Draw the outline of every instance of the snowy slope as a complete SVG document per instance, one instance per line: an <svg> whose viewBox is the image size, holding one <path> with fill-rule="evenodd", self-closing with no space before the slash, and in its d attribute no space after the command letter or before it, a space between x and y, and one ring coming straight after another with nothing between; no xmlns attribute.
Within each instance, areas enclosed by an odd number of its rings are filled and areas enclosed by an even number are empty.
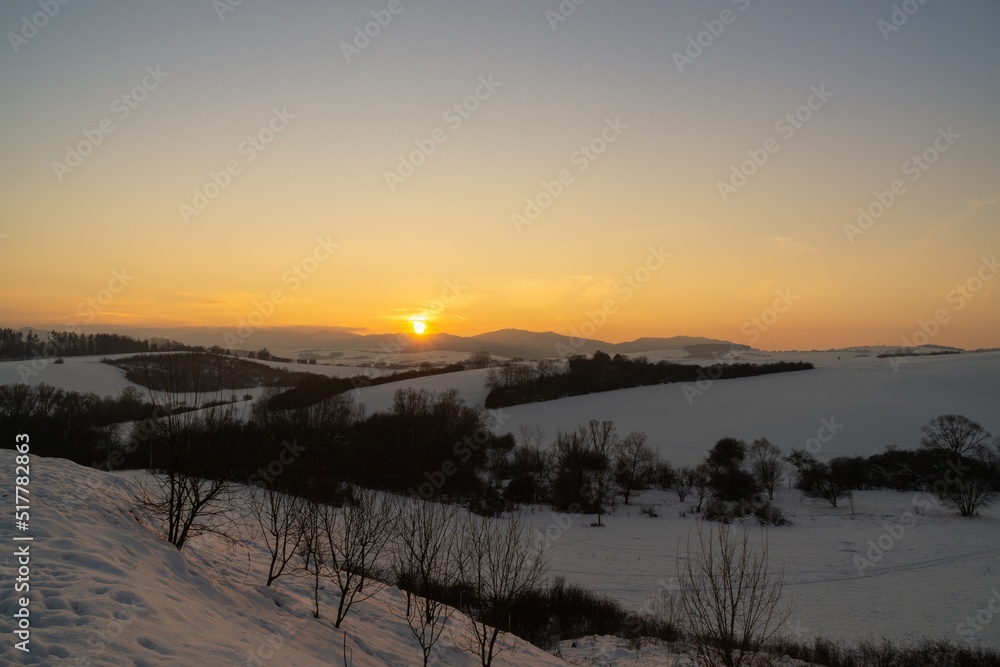
<svg viewBox="0 0 1000 667"><path fill-rule="evenodd" d="M474 407L483 405L487 394L485 383L488 370L478 369L419 378L358 389L353 392L356 399L365 404L369 414L390 409L393 401L393 396L397 390L410 388L419 390L424 389L436 392L445 391L452 388L457 389L468 405Z"/></svg>
<svg viewBox="0 0 1000 667"><path fill-rule="evenodd" d="M127 387L133 387L145 393L147 389L125 379L125 371L100 361L103 356L65 357L65 363L57 364L51 358L26 361L8 361L0 362L0 384L9 384L24 383L31 385L44 383L57 388L84 393L94 392L102 396L116 396ZM107 355L111 358L131 355Z"/></svg>
<svg viewBox="0 0 1000 667"><path fill-rule="evenodd" d="M332 627L327 608L319 621L310 616L302 582L291 578L280 578L277 594L263 587L265 561L262 551L241 546L231 548L216 538L199 538L180 553L130 514L130 481L57 459L33 458L31 466L31 525L27 535L32 535L30 584L31 652L25 655L14 649L8 631L0 651L0 664L132 666L136 667L271 664L302 666L340 664L344 631L355 667L418 665L419 648L404 623L389 611L401 603L399 591L391 588L361 605L344 621L343 632ZM479 664L473 657L455 646L462 641L461 615L455 614L432 664L457 667ZM499 665L554 665L567 664L523 642L513 652L500 656ZM7 629L16 607L12 591L13 558L4 562L5 582L0 608ZM3 450L0 494L13 506L13 451ZM0 527L8 546L13 532L12 512L4 512Z"/></svg>
<svg viewBox="0 0 1000 667"><path fill-rule="evenodd" d="M749 439L764 436L786 451L817 439L810 447L821 460L843 455L867 455L881 452L889 443L912 449L919 445L921 427L939 414L958 413L980 422L990 433L1000 434L1000 352L912 359L894 368L889 359L856 359L839 363L824 357L815 370L713 382L702 385L673 384L614 391L505 408L502 412L509 416L502 428L516 434L520 425L542 426L551 439L557 429L569 429L589 419L612 419L621 433L642 429L663 457L678 465L691 465L703 460L709 448L720 438L730 436ZM810 354L788 356L811 362ZM833 427L822 431L826 419Z"/></svg>

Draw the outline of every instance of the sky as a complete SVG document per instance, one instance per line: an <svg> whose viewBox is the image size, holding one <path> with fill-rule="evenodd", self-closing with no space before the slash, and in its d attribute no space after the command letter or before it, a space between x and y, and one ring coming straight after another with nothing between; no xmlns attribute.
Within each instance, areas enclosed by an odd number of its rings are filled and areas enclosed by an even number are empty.
<svg viewBox="0 0 1000 667"><path fill-rule="evenodd" d="M561 332L617 342L645 336L703 335L772 350L931 343L972 348L1000 346L1000 224L1000 5L990 0L693 1L587 0L378 0L370 2L227 0L192 2L34 0L3 3L0 23L0 326L66 328L331 326L365 333L407 331L418 318L428 331L470 335L505 328Z"/></svg>

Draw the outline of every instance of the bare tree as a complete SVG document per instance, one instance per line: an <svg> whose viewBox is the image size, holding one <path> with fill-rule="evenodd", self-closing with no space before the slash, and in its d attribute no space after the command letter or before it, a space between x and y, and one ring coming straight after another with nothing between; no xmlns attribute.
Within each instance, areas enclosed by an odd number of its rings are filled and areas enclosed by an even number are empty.
<svg viewBox="0 0 1000 667"><path fill-rule="evenodd" d="M545 441L545 432L543 427L539 425L533 427L523 424L519 428L519 433L521 441L521 445L526 448L533 449L541 449Z"/></svg>
<svg viewBox="0 0 1000 667"><path fill-rule="evenodd" d="M354 604L369 599L383 589L385 576L381 569L382 559L393 536L395 510L393 504L383 499L374 491L354 487L347 495L349 500L342 505L322 514L322 536L325 541L324 547L327 555L326 573L336 586L340 594L335 624L338 629Z"/></svg>
<svg viewBox="0 0 1000 667"><path fill-rule="evenodd" d="M279 490L272 485L264 486L253 486L249 487L248 509L260 529L261 537L270 554L269 566L266 585L270 586L274 580L281 576L296 554L301 542L302 534L299 529L302 515L306 507L306 502L296 496Z"/></svg>
<svg viewBox="0 0 1000 667"><path fill-rule="evenodd" d="M328 520L327 515L332 511L332 507L315 500L308 500L299 515L299 520L297 529L299 536L299 547L297 551L300 570L310 579L310 585L312 589L314 606L313 613L314 618L320 618L320 592L324 573L329 561L328 542L324 539L323 530Z"/></svg>
<svg viewBox="0 0 1000 667"><path fill-rule="evenodd" d="M616 463L616 476L623 493L625 505L629 504L631 494L641 481L648 477L656 461L656 455L654 451L646 446L647 436L644 432L635 431L630 433L622 440L617 452Z"/></svg>
<svg viewBox="0 0 1000 667"><path fill-rule="evenodd" d="M229 520L229 512L231 507L232 487L228 480L220 476L208 476L182 454L174 453L162 469L154 469L152 477L138 485L137 498L139 504L163 522L165 538L180 551L189 539L205 533L215 533L227 538L225 525Z"/></svg>
<svg viewBox="0 0 1000 667"><path fill-rule="evenodd" d="M926 448L945 452L955 457L961 458L978 454L983 450L991 435L978 423L960 415L946 414L935 418L921 429L924 435L920 443Z"/></svg>
<svg viewBox="0 0 1000 667"><path fill-rule="evenodd" d="M597 526L602 526L601 517L605 509L604 505L611 487L611 464L619 446L620 442L614 427L614 422L610 420L590 420L582 430L583 440L587 447L590 455L589 459L592 463L589 478L589 486L597 515Z"/></svg>
<svg viewBox="0 0 1000 667"><path fill-rule="evenodd" d="M691 479L692 473L691 468L683 467L678 469L674 489L677 495L679 502L684 502L691 489Z"/></svg>
<svg viewBox="0 0 1000 667"><path fill-rule="evenodd" d="M149 438L149 477L138 485L136 501L163 523L165 538L180 551L191 537L210 532L228 537L225 527L229 521L233 490L227 464L213 447L235 423L232 405L219 406L197 411L186 409L182 398L186 393L198 405L213 380L204 363L187 355L158 355L155 361L145 354L141 363L150 398L159 417L151 420L152 432Z"/></svg>
<svg viewBox="0 0 1000 667"><path fill-rule="evenodd" d="M942 478L935 483L940 499L953 506L964 517L976 516L980 509L991 506L996 498L1000 468L996 455L987 443L991 436L979 423L960 415L947 414L937 417L921 429L924 434L921 442L925 448L938 452L949 461L942 471Z"/></svg>
<svg viewBox="0 0 1000 667"><path fill-rule="evenodd" d="M425 500L412 500L401 509L397 525L396 565L400 588L406 591L405 621L422 649L422 665L428 667L431 653L454 609L441 601L442 595L458 581L458 561L454 539L457 528L457 507L445 506Z"/></svg>
<svg viewBox="0 0 1000 667"><path fill-rule="evenodd" d="M511 360L507 360L498 365L492 366L487 373L486 388L490 391L511 387L532 381L537 377L537 371L531 365Z"/></svg>
<svg viewBox="0 0 1000 667"><path fill-rule="evenodd" d="M704 533L704 524L698 524L698 544L693 550L689 540L686 558L678 573L683 589L681 599L687 633L696 643L695 652L699 663L708 667L741 667L761 664L759 654L790 616L791 608L781 603L783 576L769 571L767 541L763 536L760 552L755 552L749 540L749 530L743 527L742 534L735 534L729 525L723 524Z"/></svg>
<svg viewBox="0 0 1000 667"><path fill-rule="evenodd" d="M988 508L994 503L997 494L995 481L987 479L985 475L959 477L939 493L941 499L955 508L961 517L971 517L977 515L980 509Z"/></svg>
<svg viewBox="0 0 1000 667"><path fill-rule="evenodd" d="M710 495L711 489L711 476L707 464L702 463L690 472L688 476L689 482L697 497L698 503L694 510L697 513L701 513L705 499Z"/></svg>
<svg viewBox="0 0 1000 667"><path fill-rule="evenodd" d="M472 597L464 605L472 635L474 654L480 658L482 667L490 667L495 656L514 645L504 643L500 628L505 621L509 623L510 615L516 603L540 584L546 567L542 552L537 549L524 516L517 513L511 513L498 521L472 514L462 527L458 564L461 581Z"/></svg>
<svg viewBox="0 0 1000 667"><path fill-rule="evenodd" d="M483 369L488 368L492 365L493 361L492 357L489 351L478 351L471 354L464 363L464 367L467 369Z"/></svg>
<svg viewBox="0 0 1000 667"><path fill-rule="evenodd" d="M748 456L752 473L760 487L767 491L769 500L773 500L773 495L784 474L784 461L781 450L764 438L757 438L749 447Z"/></svg>
<svg viewBox="0 0 1000 667"><path fill-rule="evenodd" d="M808 451L801 447L793 447L790 454L784 460L793 467L795 471L795 486L800 485L803 475L809 467L816 463L816 459ZM790 487L793 479L789 478Z"/></svg>

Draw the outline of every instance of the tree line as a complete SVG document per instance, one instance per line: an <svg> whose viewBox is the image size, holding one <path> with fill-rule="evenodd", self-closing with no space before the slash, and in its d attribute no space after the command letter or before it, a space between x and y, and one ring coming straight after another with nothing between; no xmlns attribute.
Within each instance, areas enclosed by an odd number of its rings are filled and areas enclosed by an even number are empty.
<svg viewBox="0 0 1000 667"><path fill-rule="evenodd" d="M565 372L559 371L551 361L544 360L531 364L509 361L490 370L487 379L488 394L485 402L486 408L497 408L599 392L643 386L679 382L696 382L706 379L728 379L813 369L813 364L806 362L776 362L764 364L740 363L719 363L708 366L672 363L664 361L653 363L643 356L633 358L620 354L612 356L597 350L590 359L580 354L569 358Z"/></svg>
<svg viewBox="0 0 1000 667"><path fill-rule="evenodd" d="M9 328L0 328L0 361L21 360L41 358L130 353L157 352L196 349L181 343L164 338L153 337L146 339L140 339L125 335L107 333L87 334L76 332L49 331L45 340L31 330L26 333Z"/></svg>

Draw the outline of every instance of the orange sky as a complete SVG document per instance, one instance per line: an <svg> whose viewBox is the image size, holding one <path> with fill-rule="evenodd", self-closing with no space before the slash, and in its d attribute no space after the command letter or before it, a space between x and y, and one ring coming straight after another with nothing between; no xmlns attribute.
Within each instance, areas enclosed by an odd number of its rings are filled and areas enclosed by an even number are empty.
<svg viewBox="0 0 1000 667"><path fill-rule="evenodd" d="M931 343L972 348L1000 345L997 273L1000 154L995 76L1000 60L998 9L986 3L952 10L927 4L900 33L882 36L879 9L859 0L805 11L799 6L734 8L736 20L681 72L674 56L719 12L635 2L627 12L591 4L554 31L537 5L521 1L459 11L437 3L409 6L349 63L339 45L370 18L367 8L313 8L296 13L247 5L220 21L210 9L168 11L152 2L121 4L110 22L102 9L69 8L0 64L5 100L4 157L0 171L0 325L58 328L74 324L118 326L234 326L252 316L264 326L324 325L378 332L408 330L411 317L426 318L429 330L468 335L503 328L591 332L593 337L615 342L644 336L705 335L773 350L904 343L923 330ZM18 9L5 7L1 23L13 31L22 19ZM858 207L877 213L884 214L859 221Z"/></svg>

